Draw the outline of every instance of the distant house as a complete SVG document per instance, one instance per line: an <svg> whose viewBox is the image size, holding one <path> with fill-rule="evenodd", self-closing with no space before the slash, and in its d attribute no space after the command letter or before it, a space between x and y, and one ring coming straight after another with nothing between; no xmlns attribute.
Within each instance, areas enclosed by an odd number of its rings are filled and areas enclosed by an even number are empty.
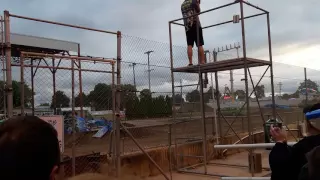
<svg viewBox="0 0 320 180"><path fill-rule="evenodd" d="M37 116L50 115L54 115L54 113L53 109L49 106L37 106L36 108L35 106L34 114Z"/></svg>

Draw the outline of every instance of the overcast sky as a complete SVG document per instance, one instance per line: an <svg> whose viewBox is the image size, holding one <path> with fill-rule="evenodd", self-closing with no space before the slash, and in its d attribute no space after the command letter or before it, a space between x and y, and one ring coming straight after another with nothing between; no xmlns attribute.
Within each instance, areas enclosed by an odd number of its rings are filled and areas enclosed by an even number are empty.
<svg viewBox="0 0 320 180"><path fill-rule="evenodd" d="M168 21L181 17L180 7L182 0L163 0L159 1L151 0L127 0L105 1L101 0L89 1L70 0L66 1L58 0L53 1L45 0L0 0L1 10L8 10L13 14L26 16L114 31L121 31L124 35L122 41L122 51L123 61L147 64L147 57L144 52L150 50L156 51L150 57L150 64L160 66L170 66L168 25ZM250 2L269 11L270 13L273 53L273 61L300 66L298 67L276 63L274 68L275 84L283 82L282 88L284 92L291 92L296 90L297 86L303 79L303 66L319 70L320 63L317 59L320 47L320 22L319 18L320 13L316 7L320 7L320 1L316 0L301 1L295 0L255 0ZM61 27L15 19L11 18L11 25L12 32L71 41L80 43L82 54L112 58L116 57L116 36ZM266 17L262 16L246 21L246 31L248 56L268 60ZM215 48L239 42L241 43L241 33L240 24L231 24L204 30L205 48L211 51ZM151 67L152 91L165 92L171 92L171 84L170 69L162 67ZM176 66L182 66L187 64L184 30L181 26L173 25L174 61ZM233 14L239 14L239 6L232 7L202 15L201 20L203 26L209 25L232 19ZM41 78L46 77L51 80L51 75L44 70L36 80L36 91L39 99L48 99L52 93L51 87L52 81ZM87 73L83 79L84 91L90 91L94 85L99 82L111 83L111 76L102 74ZM140 89L148 87L147 66L137 64L136 69L136 82ZM58 75L58 88L70 93L70 72L62 71ZM232 1L230 0L202 0L201 9L206 10ZM133 72L128 63L123 63L123 83L133 83ZM182 74L177 74L175 81L178 82L182 79L183 84L197 83L197 76ZM235 72L235 89L244 89L243 82L239 81L243 78L243 69ZM219 73L220 88L229 83L228 72ZM228 51L218 55L219 60L236 57L236 51ZM251 72L256 83L259 79L259 75L263 74L265 68L254 68ZM320 81L317 70L308 70L309 79ZM245 15L250 15L259 12L250 7L245 7ZM270 89L270 79L266 77L261 83ZM104 67L97 65L86 65L98 69ZM15 73L14 77L19 79L19 74ZM275 85L276 91L279 91L279 87ZM187 88L183 91L191 90ZM270 76L269 71L266 75Z"/></svg>

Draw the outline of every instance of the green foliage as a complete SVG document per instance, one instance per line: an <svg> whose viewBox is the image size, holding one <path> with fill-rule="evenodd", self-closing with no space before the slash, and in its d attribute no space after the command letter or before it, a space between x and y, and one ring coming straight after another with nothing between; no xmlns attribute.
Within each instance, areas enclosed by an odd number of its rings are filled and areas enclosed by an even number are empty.
<svg viewBox="0 0 320 180"><path fill-rule="evenodd" d="M256 95L258 98L262 98L265 97L265 86L263 85L259 85L261 86L256 86L255 91L256 91Z"/></svg>
<svg viewBox="0 0 320 180"><path fill-rule="evenodd" d="M304 88L306 88L306 84L307 84L307 88L313 89L317 91L318 92L319 92L318 89L319 85L315 82L309 79L308 78L305 84L305 82L301 82L298 88L298 90L300 90Z"/></svg>
<svg viewBox="0 0 320 180"><path fill-rule="evenodd" d="M83 107L87 107L90 106L90 102L88 96L84 93L81 94L82 98ZM75 97L75 105L76 107L80 107L81 106L80 93Z"/></svg>
<svg viewBox="0 0 320 180"><path fill-rule="evenodd" d="M235 93L235 95L238 95L238 99L241 100L245 100L246 96L246 94L244 90L236 90Z"/></svg>
<svg viewBox="0 0 320 180"><path fill-rule="evenodd" d="M21 83L17 81L13 80L12 82L13 94L13 106L16 107L20 107L21 105ZM30 107L31 105L32 95L32 91L30 87L26 84L24 84L24 106L26 107ZM0 92L1 92L0 96L0 100L3 102L4 98L6 98L2 92L4 91L3 87L4 83L3 81L0 81ZM5 104L1 103L0 104L0 109L3 109L4 105Z"/></svg>
<svg viewBox="0 0 320 180"><path fill-rule="evenodd" d="M94 90L89 93L88 98L89 103L90 101L91 106L95 108L95 110L99 111L100 110L107 110L112 109L112 89L111 85L109 85L102 83L98 83L100 84L95 85Z"/></svg>
<svg viewBox="0 0 320 180"><path fill-rule="evenodd" d="M175 97L175 103L178 104L186 102L185 101L181 94L176 94Z"/></svg>
<svg viewBox="0 0 320 180"><path fill-rule="evenodd" d="M65 107L70 107L70 98L62 91L56 91L55 96L53 95L52 98L51 108L55 107L54 106L54 97L55 99L56 107L56 108Z"/></svg>
<svg viewBox="0 0 320 180"><path fill-rule="evenodd" d="M198 90L194 90L192 91L188 93L187 93L186 97L186 101L191 102L200 102L200 92ZM216 100L217 98L217 94L216 90L211 87L210 87L208 91L206 92L204 92L204 102L207 103L209 102L209 99L212 99L212 91L214 91L214 95ZM218 94L219 98L221 97L221 93Z"/></svg>

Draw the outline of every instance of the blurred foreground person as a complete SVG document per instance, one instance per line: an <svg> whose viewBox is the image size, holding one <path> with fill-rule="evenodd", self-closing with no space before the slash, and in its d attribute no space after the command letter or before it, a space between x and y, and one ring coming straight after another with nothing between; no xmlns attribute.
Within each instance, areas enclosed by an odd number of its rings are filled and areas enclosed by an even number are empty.
<svg viewBox="0 0 320 180"><path fill-rule="evenodd" d="M270 132L272 136L276 143L269 155L269 162L272 173L271 180L284 180L282 179L291 180L298 180L300 172L305 164L306 166L307 160L306 155L313 149L318 146L320 146L320 131L317 127L317 120L320 121L320 119L313 119L311 120L305 120L305 126L308 133L304 138L291 147L287 146L287 139L286 132L278 127L271 127ZM304 109L304 114L315 111L320 109L320 104L316 104L312 106Z"/></svg>
<svg viewBox="0 0 320 180"><path fill-rule="evenodd" d="M317 146L317 147L310 151L306 156L307 160L307 164L304 165L300 171L299 180L319 180L320 178L320 146Z"/></svg>
<svg viewBox="0 0 320 180"><path fill-rule="evenodd" d="M4 122L0 126L0 180L55 180L59 170L60 158L59 142L57 136L57 131L48 123L35 116L22 116L10 119Z"/></svg>

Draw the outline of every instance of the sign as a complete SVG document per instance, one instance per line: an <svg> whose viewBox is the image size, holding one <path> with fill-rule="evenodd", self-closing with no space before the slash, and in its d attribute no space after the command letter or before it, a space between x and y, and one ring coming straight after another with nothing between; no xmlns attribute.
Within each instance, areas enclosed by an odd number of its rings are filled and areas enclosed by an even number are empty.
<svg viewBox="0 0 320 180"><path fill-rule="evenodd" d="M61 154L62 153L64 152L64 120L63 116L55 115L51 115L53 116L40 116L39 118L47 122L53 126L56 130L58 134L58 137Z"/></svg>

